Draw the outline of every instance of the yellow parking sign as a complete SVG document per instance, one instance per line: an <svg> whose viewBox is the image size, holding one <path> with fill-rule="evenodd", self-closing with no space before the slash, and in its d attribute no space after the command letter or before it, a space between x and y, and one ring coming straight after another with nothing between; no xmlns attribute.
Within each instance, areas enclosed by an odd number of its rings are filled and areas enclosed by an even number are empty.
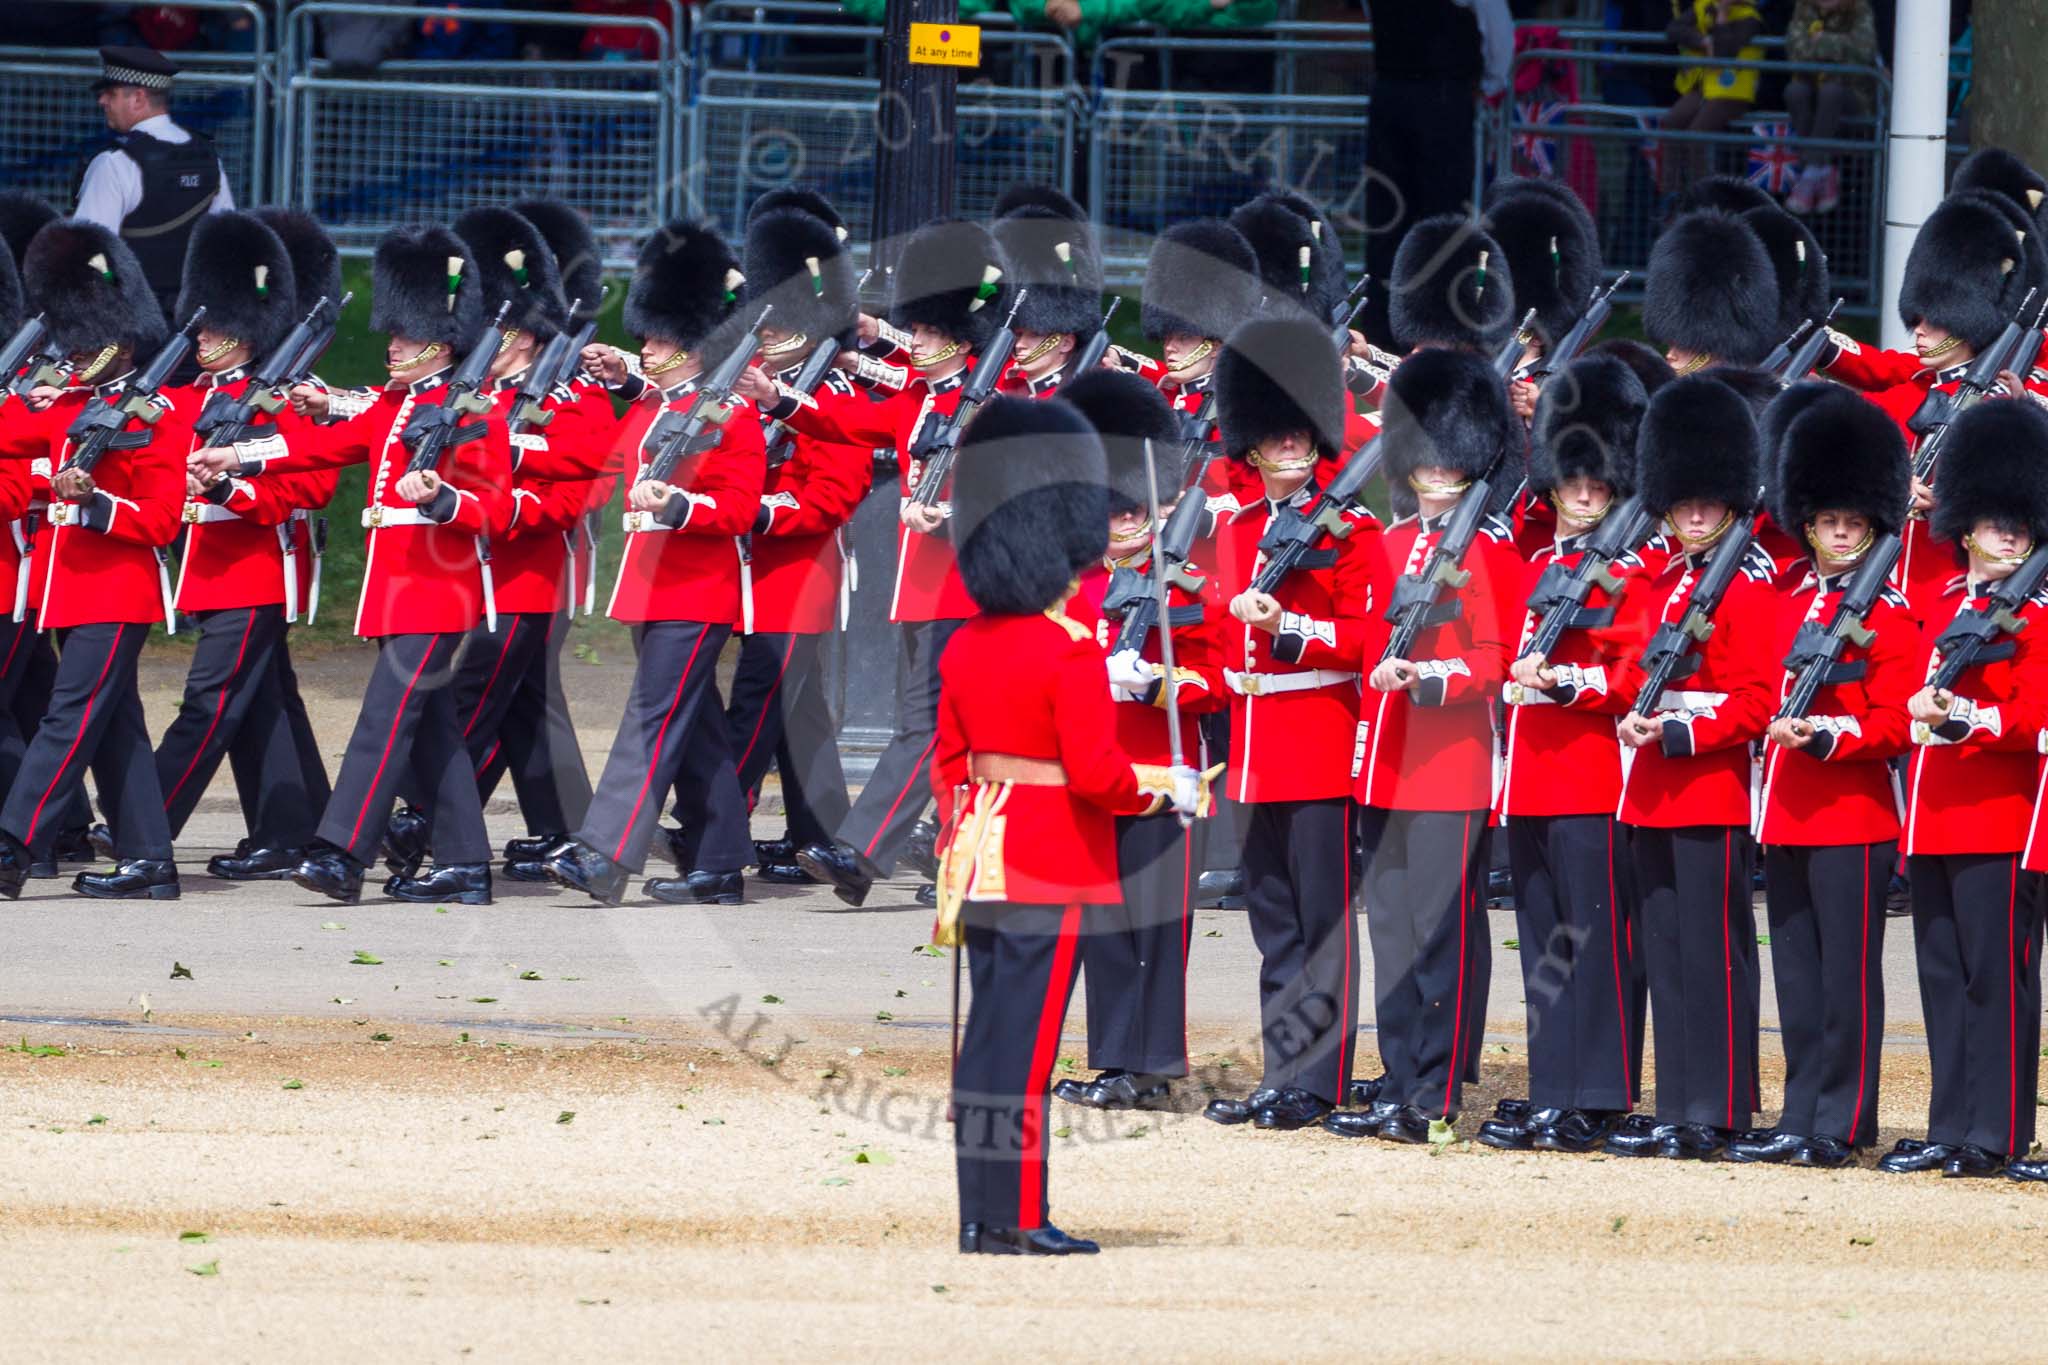
<svg viewBox="0 0 2048 1365"><path fill-rule="evenodd" d="M911 23L909 35L909 58L912 64L922 64L963 67L978 67L980 57L980 27L975 25L931 23Z"/></svg>

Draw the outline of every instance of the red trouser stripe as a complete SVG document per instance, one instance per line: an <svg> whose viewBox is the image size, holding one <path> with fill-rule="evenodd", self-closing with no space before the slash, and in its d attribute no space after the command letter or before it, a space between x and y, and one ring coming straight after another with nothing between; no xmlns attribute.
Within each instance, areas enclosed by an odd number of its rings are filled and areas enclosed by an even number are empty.
<svg viewBox="0 0 2048 1365"><path fill-rule="evenodd" d="M1183 959L1183 968L1180 980L1183 1022L1183 1066L1189 1065L1186 1004L1191 928L1192 892L1196 877L1192 869L1192 830L1184 830L1182 838L1183 848L1183 895L1180 910L1180 941Z"/></svg>
<svg viewBox="0 0 2048 1365"><path fill-rule="evenodd" d="M912 768L903 788L892 802L872 839L863 851L864 856L872 858L880 839L920 775L925 773L936 745L936 732L921 752L918 761Z"/></svg>
<svg viewBox="0 0 2048 1365"><path fill-rule="evenodd" d="M1868 1072L1868 988L1871 969L1869 928L1871 916L1870 887L1870 866L1875 852L1866 847L1863 858L1863 886L1859 992L1859 1042L1858 1057L1859 1075L1858 1092L1848 1136L1848 1141L1855 1142L1865 1101Z"/></svg>
<svg viewBox="0 0 2048 1365"><path fill-rule="evenodd" d="M793 655L796 634L788 636L788 644L775 680L761 704L755 725L745 748L735 761L735 769L744 768L761 734L769 707L774 705Z"/></svg>
<svg viewBox="0 0 2048 1365"><path fill-rule="evenodd" d="M165 805L168 810L205 755L224 711L226 698L235 679L240 675L246 656L246 646L253 629L254 611L250 610L245 620L244 633L239 645L237 657L229 675L218 690L213 716L187 767L165 797Z"/></svg>
<svg viewBox="0 0 2048 1365"><path fill-rule="evenodd" d="M17 624L17 628L4 660L0 660L0 676L4 676L12 667L21 641L34 633L25 621Z"/></svg>
<svg viewBox="0 0 2048 1365"><path fill-rule="evenodd" d="M2008 1068L2009 1072L2008 1133L2005 1153L2014 1156L2017 1119L2017 1071L2018 1019L2016 997L2016 972L2014 960L2017 884L2018 854L2010 859L2007 950L2004 956L2008 974Z"/></svg>
<svg viewBox="0 0 2048 1365"><path fill-rule="evenodd" d="M1023 1100L1017 1229L1031 1229L1041 1225L1047 1145L1045 1109L1066 1001L1066 990L1074 974L1081 906L1070 902L1063 912L1033 1048L1031 1069Z"/></svg>
<svg viewBox="0 0 2048 1365"><path fill-rule="evenodd" d="M1633 1073L1629 1052L1629 1028L1620 962L1622 947L1622 931L1619 924L1619 908L1615 875L1614 826L1611 820L1607 827L1607 865L1609 885L1610 934L1610 952L1619 1030L1620 1058L1623 1069L1622 1093L1635 1100L1632 1081Z"/></svg>
<svg viewBox="0 0 2048 1365"><path fill-rule="evenodd" d="M708 629L700 628L690 654L679 676L674 695L657 733L635 803L625 823L620 841L612 856L612 861L621 862L630 838L630 832L642 809L651 786L657 759L661 751L665 736L691 677L692 671Z"/></svg>
<svg viewBox="0 0 2048 1365"><path fill-rule="evenodd" d="M82 712L78 730L50 782L35 808L21 839L25 844L33 842L40 817L48 801L60 783L69 764L77 752L90 721L92 710L128 627L124 625L118 628L107 657L88 695Z"/></svg>
<svg viewBox="0 0 2048 1365"><path fill-rule="evenodd" d="M1735 1073L1734 1030L1732 988L1731 898L1732 894L1732 830L1724 834L1724 889L1720 911L1723 919L1724 957L1724 1011L1726 1031L1725 1043L1727 1066L1726 1106L1727 1110L1726 1127L1735 1128L1733 1113Z"/></svg>
<svg viewBox="0 0 2048 1365"><path fill-rule="evenodd" d="M463 738L467 740L481 716L510 651L514 638L518 632L520 622L518 617L514 617L507 625L500 653L495 662L491 673L479 695L475 707L462 732Z"/></svg>
<svg viewBox="0 0 2048 1365"><path fill-rule="evenodd" d="M1344 830L1342 846L1343 872L1341 882L1343 889L1342 921L1345 953L1341 1002L1337 1020L1340 1027L1337 1052L1337 1068L1332 1102L1340 1107L1346 1102L1355 1040L1355 1027L1350 1027L1352 982L1351 963L1355 955L1355 917L1352 909L1350 876L1353 839L1350 827L1356 807L1347 800L1344 810Z"/></svg>
<svg viewBox="0 0 2048 1365"><path fill-rule="evenodd" d="M375 794L395 743L398 730L411 696L433 655L434 649L431 643L425 651L394 712L390 729L377 766L368 785L365 800L352 827L347 847L352 855L356 846L364 820L375 802Z"/></svg>
<svg viewBox="0 0 2048 1365"><path fill-rule="evenodd" d="M1459 924L1459 952L1458 981L1455 999L1452 1042L1443 1108L1446 1117L1450 1117L1453 1094L1462 1070L1463 1012L1466 970L1469 951L1467 943L1469 878L1473 850L1470 840L1470 818L1468 814L1461 825L1463 846L1461 850L1460 890L1456 908Z"/></svg>

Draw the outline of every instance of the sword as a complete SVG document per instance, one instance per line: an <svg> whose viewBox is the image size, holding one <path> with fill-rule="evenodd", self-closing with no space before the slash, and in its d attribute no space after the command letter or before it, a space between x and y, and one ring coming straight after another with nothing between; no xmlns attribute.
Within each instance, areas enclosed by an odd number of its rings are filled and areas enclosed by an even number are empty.
<svg viewBox="0 0 2048 1365"><path fill-rule="evenodd" d="M1155 539L1150 551L1150 568L1160 627L1158 631L1162 661L1165 708L1168 728L1171 767L1177 769L1184 766L1181 720L1178 709L1174 645L1172 635L1168 580L1164 561L1156 541L1163 522L1155 455L1150 438L1143 441L1151 522ZM1181 811L1178 816L1184 829L1192 825L1193 815ZM1185 496L1200 496L1197 490Z"/></svg>

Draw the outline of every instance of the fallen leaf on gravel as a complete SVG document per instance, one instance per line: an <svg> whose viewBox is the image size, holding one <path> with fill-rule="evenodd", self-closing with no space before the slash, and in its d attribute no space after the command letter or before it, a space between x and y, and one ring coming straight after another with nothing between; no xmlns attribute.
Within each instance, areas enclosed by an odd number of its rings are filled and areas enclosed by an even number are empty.
<svg viewBox="0 0 2048 1365"><path fill-rule="evenodd" d="M338 931L345 930L346 926L338 922L330 921L321 923L320 927L322 930L333 931Z"/></svg>
<svg viewBox="0 0 2048 1365"><path fill-rule="evenodd" d="M201 1277L216 1277L220 1274L218 1259L195 1266L187 1267L188 1273Z"/></svg>
<svg viewBox="0 0 2048 1365"><path fill-rule="evenodd" d="M764 994L761 998L761 1003L776 1004L783 1003L782 997L772 994Z"/></svg>
<svg viewBox="0 0 2048 1365"><path fill-rule="evenodd" d="M345 1005L354 1003L354 998L340 997L331 997L331 1003L339 1005Z"/></svg>
<svg viewBox="0 0 2048 1365"><path fill-rule="evenodd" d="M725 1126L725 1120L721 1118L714 1117L702 1119L703 1126Z"/></svg>
<svg viewBox="0 0 2048 1365"><path fill-rule="evenodd" d="M888 1066L883 1068L883 1075L894 1077L902 1076L907 1074L907 1068L898 1066Z"/></svg>
<svg viewBox="0 0 2048 1365"><path fill-rule="evenodd" d="M1627 1221L1627 1215L1621 1215L1615 1217L1612 1221L1610 1229L1610 1233L1619 1233L1623 1228Z"/></svg>
<svg viewBox="0 0 2048 1365"><path fill-rule="evenodd" d="M437 966L447 967L452 965L452 960L442 959L437 962Z"/></svg>
<svg viewBox="0 0 2048 1365"><path fill-rule="evenodd" d="M1503 940L1501 946L1506 949L1514 950L1519 948L1519 938L1509 938Z"/></svg>
<svg viewBox="0 0 2048 1365"><path fill-rule="evenodd" d="M1455 1131L1451 1123L1443 1119L1432 1119L1429 1126L1428 1140L1431 1145L1439 1147L1448 1145L1456 1141Z"/></svg>
<svg viewBox="0 0 2048 1365"><path fill-rule="evenodd" d="M180 979L194 979L192 971L181 963L174 961L169 979L175 980Z"/></svg>
<svg viewBox="0 0 2048 1365"><path fill-rule="evenodd" d="M201 1244L206 1243L211 1239L206 1231L189 1230L180 1232L178 1239L180 1243L191 1244Z"/></svg>
<svg viewBox="0 0 2048 1365"><path fill-rule="evenodd" d="M288 1078L282 1084L282 1088L286 1090L299 1090L304 1088L304 1082L296 1078Z"/></svg>
<svg viewBox="0 0 2048 1365"><path fill-rule="evenodd" d="M576 1116L576 1111L567 1111L565 1110L558 1113L555 1123L559 1125L566 1125L572 1123Z"/></svg>
<svg viewBox="0 0 2048 1365"><path fill-rule="evenodd" d="M17 1045L6 1050L24 1054L31 1057L61 1057L67 1055L63 1047L55 1045L28 1045L24 1035Z"/></svg>
<svg viewBox="0 0 2048 1365"><path fill-rule="evenodd" d="M1125 1134L1126 1139L1138 1139L1147 1136L1149 1129L1141 1126L1133 1129Z"/></svg>
<svg viewBox="0 0 2048 1365"><path fill-rule="evenodd" d="M444 906L436 906L434 913L441 914L448 914L449 912L448 907Z"/></svg>
<svg viewBox="0 0 2048 1365"><path fill-rule="evenodd" d="M539 981L544 979L538 971L530 969L519 973L518 979L524 981Z"/></svg>
<svg viewBox="0 0 2048 1365"><path fill-rule="evenodd" d="M821 1183L826 1186L836 1187L841 1186L847 1186L852 1183L850 1179L842 1176L835 1176L824 1179Z"/></svg>
<svg viewBox="0 0 2048 1365"><path fill-rule="evenodd" d="M498 997L471 997L471 1003L477 1003L484 1004L497 1002Z"/></svg>
<svg viewBox="0 0 2048 1365"><path fill-rule="evenodd" d="M352 959L352 965L381 965L383 961L380 957L365 950L357 949Z"/></svg>
<svg viewBox="0 0 2048 1365"><path fill-rule="evenodd" d="M212 1069L218 1069L224 1066L223 1061L212 1059L205 1059L198 1064L202 1067Z"/></svg>
<svg viewBox="0 0 2048 1365"><path fill-rule="evenodd" d="M933 1292L942 1294L948 1292L948 1286L944 1284L934 1284L930 1286Z"/></svg>
<svg viewBox="0 0 2048 1365"><path fill-rule="evenodd" d="M875 1016L877 1022L886 1022L891 1021L895 1018L890 1011L884 1010L877 1010Z"/></svg>
<svg viewBox="0 0 2048 1365"><path fill-rule="evenodd" d="M384 1032L381 1032L371 1035L371 1041L382 1042L389 1042L393 1041L393 1035Z"/></svg>
<svg viewBox="0 0 2048 1365"><path fill-rule="evenodd" d="M1771 937L1768 935L1756 935L1756 943L1761 946L1771 946Z"/></svg>
<svg viewBox="0 0 2048 1365"><path fill-rule="evenodd" d="M907 998L907 991L899 988L895 992L895 998Z"/></svg>
<svg viewBox="0 0 2048 1365"><path fill-rule="evenodd" d="M816 1073L820 1079L828 1079L839 1078L842 1074L834 1067L828 1067Z"/></svg>
<svg viewBox="0 0 2048 1365"><path fill-rule="evenodd" d="M871 1149L864 1146L855 1151L851 1158L852 1164L869 1164L884 1165L893 1164L893 1156L880 1149Z"/></svg>
<svg viewBox="0 0 2048 1365"><path fill-rule="evenodd" d="M1851 1245L1860 1246L1869 1246L1874 1245L1875 1237L1851 1237L1849 1240Z"/></svg>
<svg viewBox="0 0 2048 1365"><path fill-rule="evenodd" d="M913 949L913 952L932 958L943 958L944 950L934 944L927 943L919 945Z"/></svg>
<svg viewBox="0 0 2048 1365"><path fill-rule="evenodd" d="M1065 1071L1071 1071L1075 1070L1077 1066L1077 1062L1075 1058L1071 1056L1064 1056L1059 1059L1058 1064L1059 1069Z"/></svg>
<svg viewBox="0 0 2048 1365"><path fill-rule="evenodd" d="M1204 933L1204 937L1217 938L1223 937L1220 930L1209 930Z"/></svg>
<svg viewBox="0 0 2048 1365"><path fill-rule="evenodd" d="M1053 1137L1065 1139L1071 1136L1072 1132L1071 1127L1063 1126L1053 1131Z"/></svg>
<svg viewBox="0 0 2048 1365"><path fill-rule="evenodd" d="M105 1125L108 1121L106 1116L102 1114L93 1114L87 1121L87 1126L98 1126Z"/></svg>

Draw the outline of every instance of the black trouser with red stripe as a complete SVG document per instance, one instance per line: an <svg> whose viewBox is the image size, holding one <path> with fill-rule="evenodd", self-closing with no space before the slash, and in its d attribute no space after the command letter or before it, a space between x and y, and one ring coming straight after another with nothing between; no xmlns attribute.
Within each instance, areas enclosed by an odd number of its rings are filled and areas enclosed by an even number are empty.
<svg viewBox="0 0 2048 1365"><path fill-rule="evenodd" d="M1726 1130L1747 1130L1758 1102L1759 971L1752 897L1753 843L1747 829L1714 825L1665 829L1638 826L1631 835L1641 899L1640 931L1648 985L1655 1060L1656 1116L1662 1122L1699 1124Z"/></svg>
<svg viewBox="0 0 2048 1365"><path fill-rule="evenodd" d="M1431 1118L1453 1117L1459 1110L1462 1086L1476 1063L1483 1036L1485 984L1490 978L1491 956L1485 913L1487 863L1486 812L1411 811L1361 808L1366 916L1373 955L1379 1049L1386 1072L1379 1099L1418 1108Z"/></svg>
<svg viewBox="0 0 2048 1365"><path fill-rule="evenodd" d="M318 837L341 848L363 864L375 860L395 801L416 771L432 784L426 804L434 826L435 861L443 865L484 863L492 857L475 782L460 732L453 696L454 662L464 636L458 632L382 636L359 714L317 831Z"/></svg>
<svg viewBox="0 0 2048 1365"><path fill-rule="evenodd" d="M239 732L229 749L228 760L253 847L294 848L307 844L332 793L323 756L308 717L290 656L288 636L273 653L269 681L256 687Z"/></svg>
<svg viewBox="0 0 2048 1365"><path fill-rule="evenodd" d="M1506 823L1525 996L1530 1100L1537 1107L1591 1110L1625 1110L1634 1106L1636 1077L1631 1021L1635 968L1628 956L1630 900L1626 893L1628 873L1614 818L1608 815L1511 816Z"/></svg>
<svg viewBox="0 0 2048 1365"><path fill-rule="evenodd" d="M6 626L8 644L0 668L0 695L6 696L14 725L0 725L0 789L11 786L26 750L49 708L57 676L58 658L50 636L38 630L38 613L31 607L19 623L0 613L0 625ZM92 819L91 805L81 785L69 798L67 810L45 813L38 839L46 847L61 831L85 829Z"/></svg>
<svg viewBox="0 0 2048 1365"><path fill-rule="evenodd" d="M2020 868L2013 854L1909 855L1916 962L1932 1070L1927 1140L1944 1144L1971 1144L1997 1154L2025 1154L2033 1145L2042 1000L2040 954L2042 932L2039 877Z"/></svg>
<svg viewBox="0 0 2048 1365"><path fill-rule="evenodd" d="M223 761L242 738L263 693L279 684L274 661L283 652L286 627L281 604L198 612L199 632L179 709L156 747L156 766L170 829L174 839L183 829ZM296 848L309 840L318 807L307 807L304 782L290 772L298 758L287 731L278 750L287 763L287 772L265 772L258 782L260 801L243 805L245 820L253 833L267 805L293 805L298 837L276 846ZM284 710L274 705L265 709L274 726L283 724Z"/></svg>
<svg viewBox="0 0 2048 1365"><path fill-rule="evenodd" d="M1769 846L1763 852L1773 971L1786 1063L1785 1095L1777 1130L1804 1136L1827 1136L1860 1146L1876 1141L1881 1049L1885 1018L1882 964L1886 894L1897 851L1895 840L1878 843L1819 847Z"/></svg>
<svg viewBox="0 0 2048 1365"><path fill-rule="evenodd" d="M953 1079L954 1133L961 1222L1004 1228L1035 1228L1048 1223L1046 1182L1049 1084L1058 1053L1061 1029L1080 963L1082 907L992 903L963 905L963 924L972 996Z"/></svg>
<svg viewBox="0 0 2048 1365"><path fill-rule="evenodd" d="M0 827L25 844L45 843L75 811L84 807L83 782L88 766L106 807L117 859L170 860L172 844L137 683L138 658L152 626L146 623L81 624L58 632L61 655L47 711L30 742L0 812Z"/></svg>
<svg viewBox="0 0 2048 1365"><path fill-rule="evenodd" d="M1187 1075L1186 977L1192 925L1194 883L1202 870L1202 821L1184 831L1174 814L1117 817L1118 856L1123 904L1089 907L1082 952L1087 1013L1088 1061L1091 1068L1170 1076Z"/></svg>
<svg viewBox="0 0 2048 1365"><path fill-rule="evenodd" d="M666 792L674 785L686 832L685 870L736 872L753 859L745 803L732 768L715 679L718 656L732 629L728 624L660 620L635 627L638 666L617 734L577 839L634 873L643 870Z"/></svg>
<svg viewBox="0 0 2048 1365"><path fill-rule="evenodd" d="M1260 985L1263 1088L1300 1088L1334 1106L1343 1103L1352 1072L1361 975L1356 926L1352 906L1352 802L1348 798L1245 803L1244 863L1250 930L1261 954Z"/></svg>
<svg viewBox="0 0 2048 1365"><path fill-rule="evenodd" d="M823 663L824 634L759 633L743 639L725 718L741 790L753 793L772 764L779 769L788 833L799 847L828 840L845 821L850 807Z"/></svg>
<svg viewBox="0 0 2048 1365"><path fill-rule="evenodd" d="M481 723L470 737L470 751L476 762L481 798L487 802L501 777L509 773L529 837L566 833L583 823L593 792L567 704L560 659L569 633L569 620L561 613L546 614L544 638L520 672L487 743ZM465 694L458 684L458 709ZM522 622L537 619L522 613Z"/></svg>
<svg viewBox="0 0 2048 1365"><path fill-rule="evenodd" d="M839 839L858 850L888 874L931 797L930 770L934 747L939 686L939 660L960 620L901 623L899 630L895 728L865 786L836 832Z"/></svg>

